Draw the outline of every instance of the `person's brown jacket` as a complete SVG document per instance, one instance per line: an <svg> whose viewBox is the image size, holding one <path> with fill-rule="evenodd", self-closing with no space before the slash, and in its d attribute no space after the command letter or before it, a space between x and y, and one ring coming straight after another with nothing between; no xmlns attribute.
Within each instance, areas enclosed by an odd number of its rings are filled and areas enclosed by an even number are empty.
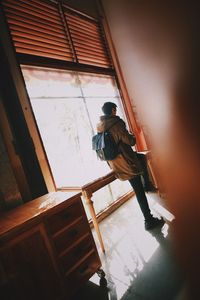
<svg viewBox="0 0 200 300"><path fill-rule="evenodd" d="M97 131L100 132L107 130L111 133L115 141L118 145L119 149L119 153L117 157L113 160L108 162L108 164L115 173L117 178L121 180L128 180L138 175L142 174L142 170L139 162L137 158L136 154L131 147L135 145L136 140L134 135L129 133L126 127L125 123L120 117L116 116L101 116L100 121L97 125Z"/></svg>

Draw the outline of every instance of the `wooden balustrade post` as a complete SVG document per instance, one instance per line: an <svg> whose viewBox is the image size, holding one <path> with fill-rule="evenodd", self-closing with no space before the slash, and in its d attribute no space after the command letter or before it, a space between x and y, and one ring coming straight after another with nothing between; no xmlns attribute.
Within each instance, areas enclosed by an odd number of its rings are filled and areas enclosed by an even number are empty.
<svg viewBox="0 0 200 300"><path fill-rule="evenodd" d="M96 231L97 235L102 251L105 252L104 244L102 238L98 223L98 222L95 211L93 204L93 203L92 199L91 201L92 193L84 190L83 189L82 194L85 199L85 201L88 206L93 223L95 231Z"/></svg>

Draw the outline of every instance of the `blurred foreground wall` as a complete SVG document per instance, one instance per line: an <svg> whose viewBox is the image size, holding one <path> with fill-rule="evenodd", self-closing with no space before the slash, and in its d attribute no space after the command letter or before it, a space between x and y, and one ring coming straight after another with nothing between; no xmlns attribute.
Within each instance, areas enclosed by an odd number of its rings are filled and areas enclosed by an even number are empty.
<svg viewBox="0 0 200 300"><path fill-rule="evenodd" d="M152 1L136 0L132 1L126 0L101 0L108 23L130 97L136 108L139 120L145 131L154 158L156 162L159 186L166 191L165 200L172 213L176 216L174 227L175 246L186 278L189 284L189 299L200 299L200 236L199 232L200 224L200 118L199 83L199 32L198 7L194 1Z"/></svg>

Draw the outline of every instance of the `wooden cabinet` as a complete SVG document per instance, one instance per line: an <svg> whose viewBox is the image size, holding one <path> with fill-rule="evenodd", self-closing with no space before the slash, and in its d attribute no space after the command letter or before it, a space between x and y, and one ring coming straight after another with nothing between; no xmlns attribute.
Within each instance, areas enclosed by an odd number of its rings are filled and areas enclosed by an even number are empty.
<svg viewBox="0 0 200 300"><path fill-rule="evenodd" d="M0 253L1 277L1 295L1 299L38 299L38 295L44 299L55 299L59 293L59 283L55 268L54 269L48 249L42 234L43 228L37 225L35 228L10 240Z"/></svg>
<svg viewBox="0 0 200 300"><path fill-rule="evenodd" d="M1 300L50 299L54 300L59 299L69 299L77 291L79 287L89 279L94 273L98 271L101 265L97 251L79 194L58 192L49 194L34 200L12 211L2 215L0 221L0 290Z"/></svg>

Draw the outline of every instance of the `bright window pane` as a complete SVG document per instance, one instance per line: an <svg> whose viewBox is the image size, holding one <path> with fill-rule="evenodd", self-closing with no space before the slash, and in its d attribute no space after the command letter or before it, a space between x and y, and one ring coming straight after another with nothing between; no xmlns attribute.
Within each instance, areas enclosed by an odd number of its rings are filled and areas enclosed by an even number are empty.
<svg viewBox="0 0 200 300"><path fill-rule="evenodd" d="M107 163L97 160L96 154L92 149L92 137L96 130L96 124L99 120L99 116L102 114L101 107L105 101L111 101L117 104L118 108L118 114L124 118L121 109L119 94L113 77L93 74L85 74L71 71L34 67L24 66L22 70L33 110L43 143L49 163L57 188L71 186L81 186L102 176L110 172Z"/></svg>
<svg viewBox="0 0 200 300"><path fill-rule="evenodd" d="M55 98L70 97L81 97L81 92L77 78L77 75L74 73L69 71L57 70L52 69L35 67L23 66L22 69L26 85L29 95L31 99L40 97L41 98L52 98L57 97Z"/></svg>
<svg viewBox="0 0 200 300"><path fill-rule="evenodd" d="M96 97L94 98L101 97L110 97L114 98L119 96L115 81L113 77L104 75L91 74L87 74L79 73L80 86L81 86L83 93L85 97Z"/></svg>
<svg viewBox="0 0 200 300"><path fill-rule="evenodd" d="M92 200L96 214L98 214L105 210L108 206L128 192L132 190L132 189L129 182L127 181L121 181L117 179L110 184L106 186L105 186L93 194ZM88 207L86 203L85 204L85 200L82 196L82 199L88 219L91 219L91 216L88 210Z"/></svg>
<svg viewBox="0 0 200 300"><path fill-rule="evenodd" d="M127 181L121 181L117 180L99 190L95 193L94 192L92 200L94 201L94 206L96 214L97 214L104 210L108 206L121 197L126 193L131 190L131 187L129 182Z"/></svg>
<svg viewBox="0 0 200 300"><path fill-rule="evenodd" d="M104 174L109 172L107 165L97 160L96 155L91 148L91 138L92 134L91 129L83 99L73 98L71 99L38 99L32 102L33 108L43 141L52 171L57 187L72 186L80 186Z"/></svg>

